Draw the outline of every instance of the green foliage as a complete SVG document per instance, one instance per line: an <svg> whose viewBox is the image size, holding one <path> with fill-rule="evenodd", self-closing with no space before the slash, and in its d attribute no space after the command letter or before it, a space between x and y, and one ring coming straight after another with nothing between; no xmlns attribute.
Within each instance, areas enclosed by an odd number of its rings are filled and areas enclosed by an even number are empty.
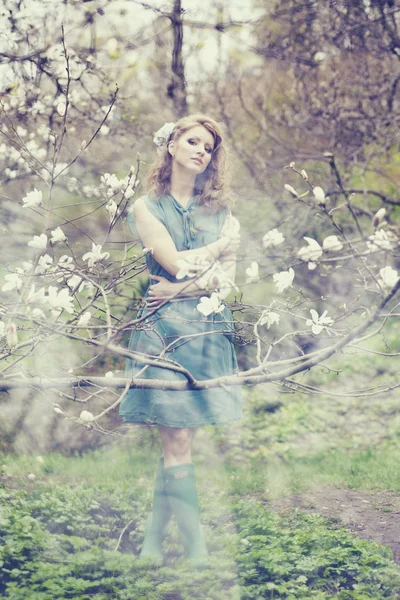
<svg viewBox="0 0 400 600"><path fill-rule="evenodd" d="M254 500L254 494L262 499L262 484L265 474L259 466L246 481L245 469L235 468L211 473L207 489L200 489L200 501L211 558L202 571L194 570L184 560L176 526L172 526L165 545L165 565L157 568L150 562L138 558L143 537L145 520L149 508L156 452L137 444L136 450L117 448L105 449L79 457L46 456L36 465L37 480L25 487L22 474L34 465L35 457L4 457L7 487L0 488L0 596L10 600L113 600L242 600L263 598L359 600L369 598L395 598L400 591L400 575L391 558L390 551L376 543L361 541L339 526L337 522L315 515L296 512L280 515L268 511L260 500ZM247 500L243 501L243 486L247 486ZM144 460L145 453L154 459ZM199 466L199 479L204 478Z"/></svg>
<svg viewBox="0 0 400 600"><path fill-rule="evenodd" d="M165 546L165 564L161 568L138 558L144 533L145 521L151 502L151 490L160 446L154 431L137 432L129 443L69 458L60 455L34 456L3 456L2 478L8 486L0 491L0 596L10 600L62 600L71 598L83 600L256 600L261 599L314 600L380 600L400 597L400 575L388 548L353 536L336 521L294 510L280 515L267 510L264 500L299 492L312 486L325 484L355 488L381 488L399 491L400 421L397 392L366 397L345 395L337 397L322 393L313 397L295 392L277 393L275 385L246 390L245 416L243 424L233 424L228 431L217 428L201 429L195 439L199 481L208 483L199 487L200 503L211 558L203 571L193 571L183 558L176 525L171 526ZM367 376L370 388L395 381L397 365L379 355L337 355L329 366L351 373L353 389L360 389ZM344 392L335 370L323 374L318 366L301 381L320 387L329 382L329 392ZM364 343L364 347L377 351L397 350L398 342L394 328L379 345ZM30 471L36 475L34 483L25 477Z"/></svg>
<svg viewBox="0 0 400 600"><path fill-rule="evenodd" d="M241 529L241 537L237 558L243 600L256 600L260 598L320 599L332 597L345 600L367 598L396 598L400 588L400 572L390 561L390 552L375 543L368 543L353 536L344 529L336 528L320 515L294 512L288 515L279 515L265 511L262 505L256 502L240 502L237 507L238 522Z"/></svg>

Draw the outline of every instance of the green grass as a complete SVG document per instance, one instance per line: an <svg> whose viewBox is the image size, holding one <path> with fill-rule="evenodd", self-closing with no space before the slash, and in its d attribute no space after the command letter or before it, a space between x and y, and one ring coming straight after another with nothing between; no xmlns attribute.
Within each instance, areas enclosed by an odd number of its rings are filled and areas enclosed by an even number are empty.
<svg viewBox="0 0 400 600"><path fill-rule="evenodd" d="M244 421L226 428L204 428L196 435L194 452L203 522L211 557L204 571L193 572L184 559L176 526L172 525L165 547L165 566L158 568L138 558L144 534L145 520L151 505L153 478L161 449L155 431L133 431L131 439L78 456L47 455L42 457L2 455L0 463L0 596L12 600L118 600L257 600L263 598L336 600L397 599L400 595L400 573L388 547L353 536L336 520L295 510L279 514L269 511L267 500L290 496L317 486L390 490L400 493L400 399L397 390L385 394L361 397L351 391L383 382L396 383L396 365L369 353L365 359L340 355L329 366L352 375L346 389L335 373L316 368L302 381L348 395L279 393L277 386L261 386L246 393Z"/></svg>
<svg viewBox="0 0 400 600"><path fill-rule="evenodd" d="M75 457L65 457L53 454L39 458L32 456L3 456L3 475L7 474L0 491L0 597L16 600L112 599L181 600L199 598L206 600L277 598L298 599L331 599L396 598L400 591L400 572L392 560L390 550L376 543L358 540L333 520L295 510L281 515L265 510L264 499L272 495L291 493L306 488L308 476L324 481L365 486L368 481L375 486L385 457L385 450L355 454L349 458L337 451L308 459L291 457L266 461L252 457L243 465L228 464L221 459L210 467L207 458L198 462L198 479L202 517L212 558L204 571L193 572L184 560L176 526L172 526L166 547L166 562L162 568L155 568L147 562L137 558L142 543L146 515L150 508L152 483L159 450L156 444L141 442L106 448ZM34 481L28 479L29 472L37 475Z"/></svg>

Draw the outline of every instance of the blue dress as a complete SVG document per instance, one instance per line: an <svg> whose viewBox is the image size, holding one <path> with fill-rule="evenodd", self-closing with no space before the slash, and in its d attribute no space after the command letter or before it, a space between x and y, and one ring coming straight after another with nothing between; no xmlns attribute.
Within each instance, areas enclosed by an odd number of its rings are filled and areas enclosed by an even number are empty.
<svg viewBox="0 0 400 600"><path fill-rule="evenodd" d="M130 349L155 356L164 351L163 357L174 361L189 370L196 379L203 380L237 373L238 367L234 346L232 341L233 323L231 311L226 305L221 313L213 313L205 318L197 309L200 297L192 298L182 298L167 303L142 323L139 328L132 330L129 345ZM131 389L122 401L119 412L125 422L133 423L156 424L179 428L223 424L242 417L242 398L240 386L226 386L201 390L170 391L139 388ZM224 208L214 212L203 205L197 204L193 196L185 209L172 195L168 194L155 201L144 195L143 199L148 209L168 230L178 251L199 248L217 240L227 213ZM143 365L128 359L126 366L126 377L133 377L140 372L139 378L178 381L187 381L184 375L158 367L148 366L143 369ZM168 272L148 253L145 258L150 274L162 276L173 282L179 281ZM135 235L135 226L131 212L126 220ZM145 316L150 310L144 307L139 316Z"/></svg>

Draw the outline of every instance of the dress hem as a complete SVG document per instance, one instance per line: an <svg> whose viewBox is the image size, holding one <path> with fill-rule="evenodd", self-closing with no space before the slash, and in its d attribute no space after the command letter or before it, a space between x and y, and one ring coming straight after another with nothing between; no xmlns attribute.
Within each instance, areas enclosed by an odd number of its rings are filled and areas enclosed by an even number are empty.
<svg viewBox="0 0 400 600"><path fill-rule="evenodd" d="M129 417L122 417L125 424L133 424L150 426L161 425L168 427L175 428L194 428L211 425L218 426L227 424L233 421L238 421L242 419L242 415L236 417L232 417L227 419L223 421L216 420L212 421L193 423L170 423L162 422L159 420L149 420L151 419L141 420L137 419L133 420L129 419Z"/></svg>

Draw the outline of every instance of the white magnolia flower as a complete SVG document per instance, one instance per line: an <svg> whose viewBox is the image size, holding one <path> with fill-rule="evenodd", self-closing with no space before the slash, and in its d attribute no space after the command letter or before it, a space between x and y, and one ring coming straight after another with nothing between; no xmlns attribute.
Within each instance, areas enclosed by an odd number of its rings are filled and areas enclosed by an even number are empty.
<svg viewBox="0 0 400 600"><path fill-rule="evenodd" d="M229 214L226 218L220 232L220 237L224 236L233 237L237 235L240 231L240 222L233 215Z"/></svg>
<svg viewBox="0 0 400 600"><path fill-rule="evenodd" d="M75 274L74 274L67 280L67 284L72 290L77 289L78 292L82 292L84 288L86 285L90 285L89 283L84 281L81 277Z"/></svg>
<svg viewBox="0 0 400 600"><path fill-rule="evenodd" d="M313 188L314 197L316 202L316 203L321 205L325 205L327 201L324 190L321 187L317 186Z"/></svg>
<svg viewBox="0 0 400 600"><path fill-rule="evenodd" d="M4 337L6 334L6 327L4 322L2 321L0 321L0 338Z"/></svg>
<svg viewBox="0 0 400 600"><path fill-rule="evenodd" d="M382 221L386 215L386 208L382 207L377 211L373 217L372 222L374 227L376 228Z"/></svg>
<svg viewBox="0 0 400 600"><path fill-rule="evenodd" d="M177 266L179 267L179 271L176 275L176 279L182 279L186 277L194 277L199 275L207 271L213 265L209 260L198 255L194 255L185 259L180 259L176 261Z"/></svg>
<svg viewBox="0 0 400 600"><path fill-rule="evenodd" d="M115 174L105 173L101 176L101 181L104 187L107 187L111 189L113 193L118 193L124 186L124 182L123 180L119 180L117 176Z"/></svg>
<svg viewBox="0 0 400 600"><path fill-rule="evenodd" d="M105 373L105 377L108 378L113 378L114 376L113 372L111 371L109 371Z"/></svg>
<svg viewBox="0 0 400 600"><path fill-rule="evenodd" d="M267 249L267 248L276 247L282 243L283 243L285 239L282 233L280 233L276 228L272 230L271 230L264 235L262 239L263 245L263 247Z"/></svg>
<svg viewBox="0 0 400 600"><path fill-rule="evenodd" d="M304 180L308 180L308 176L307 172L303 169L302 171L301 169L301 174Z"/></svg>
<svg viewBox="0 0 400 600"><path fill-rule="evenodd" d="M99 132L101 135L105 136L109 134L110 129L107 125L103 124Z"/></svg>
<svg viewBox="0 0 400 600"><path fill-rule="evenodd" d="M70 314L74 312L73 302L73 298L69 294L69 290L65 288L59 291L55 286L49 286L48 291L46 298L47 302L53 310L54 316L58 310L64 310Z"/></svg>
<svg viewBox="0 0 400 600"><path fill-rule="evenodd" d="M132 198L134 194L134 189L130 187L129 187L125 189L124 194L125 199L127 199L128 200Z"/></svg>
<svg viewBox="0 0 400 600"><path fill-rule="evenodd" d="M23 204L23 207L34 208L43 205L42 196L42 191L38 191L36 188L32 191L28 193L22 200Z"/></svg>
<svg viewBox="0 0 400 600"><path fill-rule="evenodd" d="M39 289L41 290L36 291L35 288L35 284L32 284L31 288L26 299L26 303L29 304L46 304L47 302L47 297L45 296L45 292L44 288Z"/></svg>
<svg viewBox="0 0 400 600"><path fill-rule="evenodd" d="M239 288L235 284L225 273L221 272L215 272L213 276L213 281L215 281L215 284L211 285L209 289L213 289L218 292L221 298L224 299L231 293L232 288L239 293Z"/></svg>
<svg viewBox="0 0 400 600"><path fill-rule="evenodd" d="M92 315L90 311L86 311L85 313L81 315L77 323L78 326L82 327L86 327L91 319Z"/></svg>
<svg viewBox="0 0 400 600"><path fill-rule="evenodd" d="M223 311L224 305L220 301L219 293L213 292L210 297L205 296L200 298L200 302L197 306L197 310L203 314L204 316L208 316L212 313L219 313Z"/></svg>
<svg viewBox="0 0 400 600"><path fill-rule="evenodd" d="M54 175L59 175L60 173L66 171L64 170L68 167L68 163L63 163L59 162L55 167ZM71 128L69 130L71 133Z"/></svg>
<svg viewBox="0 0 400 600"><path fill-rule="evenodd" d="M279 324L280 316L279 314L274 312L267 309L267 310L263 311L263 312L260 319L260 324L261 326L265 324L267 324L267 328L269 329L271 325L275 323Z"/></svg>
<svg viewBox="0 0 400 600"><path fill-rule="evenodd" d="M119 47L119 43L117 39L113 37L108 39L104 46L104 48L108 51L110 58L113 58L113 55L117 52Z"/></svg>
<svg viewBox="0 0 400 600"><path fill-rule="evenodd" d="M246 283L255 283L259 281L260 280L259 271L259 267L257 262L253 261L250 267L245 270L247 276L246 281Z"/></svg>
<svg viewBox="0 0 400 600"><path fill-rule="evenodd" d="M286 289L292 285L295 274L294 270L290 267L288 271L283 271L273 275L273 280L277 287L278 294L281 293Z"/></svg>
<svg viewBox="0 0 400 600"><path fill-rule="evenodd" d="M16 273L20 275L31 271L33 267L33 263L30 261L23 261L22 263L22 267L17 267L16 269Z"/></svg>
<svg viewBox="0 0 400 600"><path fill-rule="evenodd" d="M307 319L306 324L307 326L311 326L313 334L318 335L327 325L331 325L335 322L331 318L326 316L328 311L326 309L320 317L315 309L310 309L312 319Z"/></svg>
<svg viewBox="0 0 400 600"><path fill-rule="evenodd" d="M51 238L50 240L52 244L57 244L55 243L63 242L67 240L67 238L64 233L60 227L57 227L56 229L51 232Z"/></svg>
<svg viewBox="0 0 400 600"><path fill-rule="evenodd" d="M399 279L398 272L390 266L386 266L379 271L381 279L378 281L381 286L385 288L389 288L389 289L393 288Z"/></svg>
<svg viewBox="0 0 400 600"><path fill-rule="evenodd" d="M304 239L308 242L308 246L305 246L300 249L297 254L301 260L306 262L310 261L314 262L318 260L323 253L322 249L318 242L312 238L304 237Z"/></svg>
<svg viewBox="0 0 400 600"><path fill-rule="evenodd" d="M22 281L20 277L16 274L6 274L5 277L7 283L3 285L2 290L3 291L10 291L14 289L20 290L22 285Z"/></svg>
<svg viewBox="0 0 400 600"><path fill-rule="evenodd" d="M176 262L180 269L176 276L177 280L186 277L197 277L197 283L200 288L213 291L218 291L221 298L225 298L230 292L233 287L237 291L240 291L232 280L231 280L219 261L211 263L208 259L195 256L187 260L180 260Z"/></svg>
<svg viewBox="0 0 400 600"><path fill-rule="evenodd" d="M37 308L36 308L32 310L32 315L34 319L43 319L45 318L45 314L41 309Z"/></svg>
<svg viewBox="0 0 400 600"><path fill-rule="evenodd" d="M65 115L66 109L66 104L63 102L59 102L56 108L59 115L63 117Z"/></svg>
<svg viewBox="0 0 400 600"><path fill-rule="evenodd" d="M217 262L210 271L201 276L198 281L199 285L205 289L217 291L222 299L226 298L229 294L233 287L238 293L239 289L235 284L233 280L229 278L227 274L221 267L220 263Z"/></svg>
<svg viewBox="0 0 400 600"><path fill-rule="evenodd" d="M25 137L27 134L27 130L21 126L17 126L16 129L17 134L21 137Z"/></svg>
<svg viewBox="0 0 400 600"><path fill-rule="evenodd" d="M109 214L110 221L111 223L114 219L118 211L118 208L116 203L114 200L110 200L106 205L106 210L107 210Z"/></svg>
<svg viewBox="0 0 400 600"><path fill-rule="evenodd" d="M53 263L53 259L48 254L44 254L46 255L41 256L38 261L38 264L35 269L34 273L37 274L43 274L50 268Z"/></svg>
<svg viewBox="0 0 400 600"><path fill-rule="evenodd" d="M333 251L338 251L342 249L343 245L341 241L339 240L337 236L333 235L329 236L327 236L323 241L322 246L323 250L328 251L326 252Z"/></svg>
<svg viewBox="0 0 400 600"><path fill-rule="evenodd" d="M307 263L309 264L307 265L309 270L315 270L317 266L317 263L311 261Z"/></svg>
<svg viewBox="0 0 400 600"><path fill-rule="evenodd" d="M287 191L293 196L297 198L298 197L298 193L297 192L291 185L287 184L285 184L284 187L286 191Z"/></svg>
<svg viewBox="0 0 400 600"><path fill-rule="evenodd" d="M64 412L62 408L56 405L53 408L54 412L56 412L58 414L64 415Z"/></svg>
<svg viewBox="0 0 400 600"><path fill-rule="evenodd" d="M175 123L171 122L167 123L165 123L156 133L154 139L153 137L153 142L159 147L165 146L167 143L169 139L171 134L175 127Z"/></svg>
<svg viewBox="0 0 400 600"><path fill-rule="evenodd" d="M62 255L59 260L58 263L58 267L64 270L64 269L68 271L73 271L75 267L73 261L72 257L67 255Z"/></svg>
<svg viewBox="0 0 400 600"><path fill-rule="evenodd" d="M369 241L367 241L367 246L370 251L383 250L392 250L397 241L394 234L383 229L381 229L377 231L372 235L368 237Z"/></svg>
<svg viewBox="0 0 400 600"><path fill-rule="evenodd" d="M45 250L47 246L47 243L48 239L46 234L42 234L39 236L34 236L33 240L30 240L27 245L33 248L35 248L39 250Z"/></svg>
<svg viewBox="0 0 400 600"><path fill-rule="evenodd" d="M16 324L12 322L6 326L7 345L11 348L17 345L18 343L18 337Z"/></svg>
<svg viewBox="0 0 400 600"><path fill-rule="evenodd" d="M82 258L83 260L88 262L89 269L92 269L96 263L108 258L111 255L107 252L102 253L102 246L92 243L92 251L85 254Z"/></svg>
<svg viewBox="0 0 400 600"><path fill-rule="evenodd" d="M81 412L79 417L84 423L88 423L94 421L94 417L92 413L84 410L84 411Z"/></svg>
<svg viewBox="0 0 400 600"><path fill-rule="evenodd" d="M314 55L314 60L318 62L325 60L325 59L327 55L325 52L321 51L317 51Z"/></svg>

